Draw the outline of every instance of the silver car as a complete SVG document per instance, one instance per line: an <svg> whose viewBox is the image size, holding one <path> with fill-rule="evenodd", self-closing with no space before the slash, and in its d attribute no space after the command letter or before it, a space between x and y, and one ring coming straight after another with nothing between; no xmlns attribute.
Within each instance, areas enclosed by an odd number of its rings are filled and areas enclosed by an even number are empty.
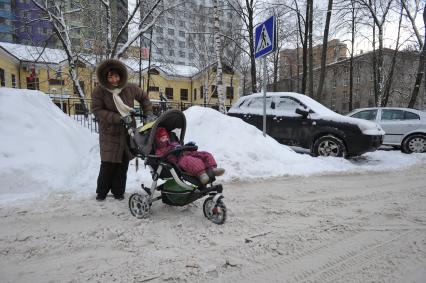
<svg viewBox="0 0 426 283"><path fill-rule="evenodd" d="M375 108L363 108L354 110L346 115L348 116L377 122L382 127L386 134L384 138L383 145L388 145L400 148L402 152L408 153L417 152L426 152L426 112L407 108L385 107L377 107Z"/></svg>

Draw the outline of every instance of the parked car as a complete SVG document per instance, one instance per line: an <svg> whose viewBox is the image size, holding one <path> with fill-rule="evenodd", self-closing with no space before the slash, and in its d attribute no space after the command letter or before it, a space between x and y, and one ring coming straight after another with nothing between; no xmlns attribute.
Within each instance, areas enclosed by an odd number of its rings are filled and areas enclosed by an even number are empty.
<svg viewBox="0 0 426 283"><path fill-rule="evenodd" d="M268 92L266 96L266 106L267 122L266 133L281 143L302 147L309 150L315 156L340 156L347 157L360 155L366 152L375 151L382 143L384 132L378 124L363 120L344 116L336 113L314 100L302 94L286 92ZM258 93L242 97L228 110L228 115L240 118L244 121L255 126L262 131L263 125L263 95Z"/></svg>
<svg viewBox="0 0 426 283"><path fill-rule="evenodd" d="M426 112L407 108L385 107L378 107L374 108L365 108L357 109L347 114L347 116L373 121L378 123L386 133L384 139L383 144L400 148L402 152L408 153L417 152L426 152Z"/></svg>

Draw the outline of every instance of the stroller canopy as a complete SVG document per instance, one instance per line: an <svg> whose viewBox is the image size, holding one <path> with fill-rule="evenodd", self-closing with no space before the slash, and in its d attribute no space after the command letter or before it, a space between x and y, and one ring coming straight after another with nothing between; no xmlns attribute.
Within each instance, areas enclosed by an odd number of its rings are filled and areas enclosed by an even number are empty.
<svg viewBox="0 0 426 283"><path fill-rule="evenodd" d="M151 128L139 133L139 137L135 137L138 144L142 150L143 155L147 155L151 153L155 140L155 134L158 128L162 127L166 128L169 132L179 128L180 132L179 141L183 144L186 128L186 120L185 116L182 111L175 109L171 109L163 113L154 123Z"/></svg>

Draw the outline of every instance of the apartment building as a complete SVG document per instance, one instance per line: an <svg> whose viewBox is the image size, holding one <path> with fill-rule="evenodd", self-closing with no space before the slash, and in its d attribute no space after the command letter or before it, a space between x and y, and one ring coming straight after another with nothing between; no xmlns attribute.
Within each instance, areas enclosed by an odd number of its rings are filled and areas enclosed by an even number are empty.
<svg viewBox="0 0 426 283"><path fill-rule="evenodd" d="M143 41L143 47L150 47L149 39L152 38L151 50L152 54L152 59L157 62L164 62L198 67L202 68L215 61L214 40L214 12L212 0L191 0L179 2L174 0L169 0L164 7L167 11L159 17L152 31L152 37L149 33L144 36L149 37ZM240 24L240 20L230 4L226 1L219 1L220 32L229 35L238 30ZM236 61L231 59L236 56L235 51L231 44L226 44L222 37L223 61ZM142 5L141 10L141 18L147 13L146 5ZM152 2L152 0L147 0L147 2Z"/></svg>
<svg viewBox="0 0 426 283"><path fill-rule="evenodd" d="M53 32L52 27L50 23L40 9L30 0L0 0L0 41L27 45L40 46L46 46L52 48L62 48L62 44ZM65 16L68 25L70 29L70 35L73 46L89 49L93 48L95 42L104 42L106 26L106 12L100 1L86 0L77 1L73 0L56 0L55 4L61 5L65 11L75 10L82 7L81 11L67 14ZM112 19L113 32L116 33L127 19L128 15L128 0L110 0ZM127 42L128 34L127 28L120 36L119 42Z"/></svg>
<svg viewBox="0 0 426 283"><path fill-rule="evenodd" d="M13 42L14 39L13 34L13 24L12 26L13 19L12 4L12 0L0 0L0 37L1 41L6 42Z"/></svg>

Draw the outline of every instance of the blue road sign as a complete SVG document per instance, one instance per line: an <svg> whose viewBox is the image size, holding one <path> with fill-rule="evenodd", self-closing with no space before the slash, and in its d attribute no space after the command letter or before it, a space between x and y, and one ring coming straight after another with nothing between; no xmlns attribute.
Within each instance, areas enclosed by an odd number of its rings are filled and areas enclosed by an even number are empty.
<svg viewBox="0 0 426 283"><path fill-rule="evenodd" d="M272 16L255 28L255 41L254 52L255 58L259 58L264 56L274 51L276 47L276 29L275 18L276 17Z"/></svg>

